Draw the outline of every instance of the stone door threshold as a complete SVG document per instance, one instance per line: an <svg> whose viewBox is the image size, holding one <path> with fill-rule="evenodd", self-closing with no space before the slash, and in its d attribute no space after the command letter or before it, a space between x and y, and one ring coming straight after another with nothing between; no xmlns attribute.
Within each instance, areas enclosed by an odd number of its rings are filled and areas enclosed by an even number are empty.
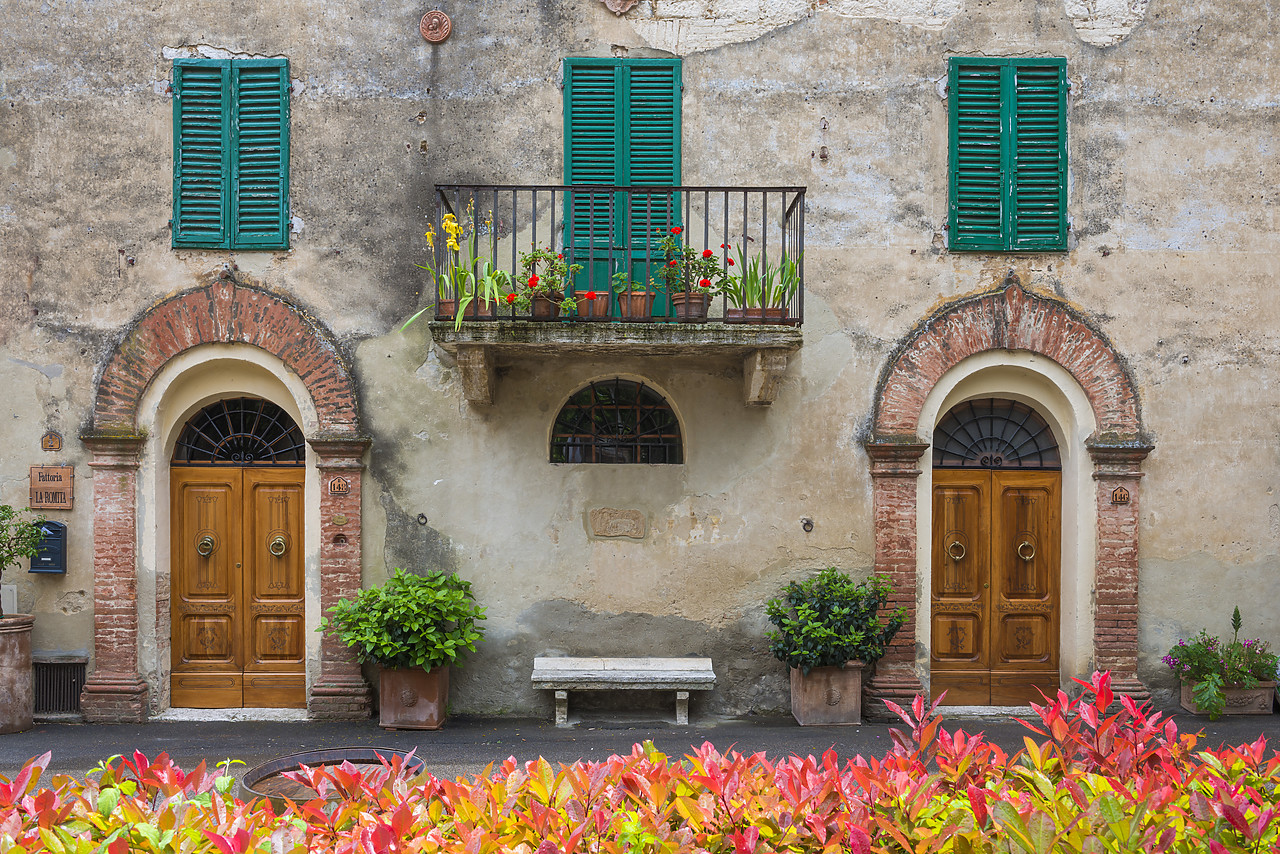
<svg viewBox="0 0 1280 854"><path fill-rule="evenodd" d="M212 709L179 708L171 708L149 719L155 722L198 722L283 721L287 722L308 720L307 709L254 708Z"/></svg>

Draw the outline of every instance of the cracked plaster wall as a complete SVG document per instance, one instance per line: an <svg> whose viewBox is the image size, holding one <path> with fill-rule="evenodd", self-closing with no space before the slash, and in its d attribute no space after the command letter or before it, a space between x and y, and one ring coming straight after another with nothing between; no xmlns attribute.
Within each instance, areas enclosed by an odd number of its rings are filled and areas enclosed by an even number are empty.
<svg viewBox="0 0 1280 854"><path fill-rule="evenodd" d="M685 56L755 39L808 17L864 18L940 31L975 0L645 0L639 4L625 3L627 20L648 47L680 56ZM1111 47L1123 41L1144 18L1149 0L1063 0L1065 10L1081 39L1092 46Z"/></svg>
<svg viewBox="0 0 1280 854"><path fill-rule="evenodd" d="M422 302L423 232L435 182L558 183L562 177L560 61L564 55L660 55L638 34L644 3L623 18L588 0L510 0L445 6L456 26L448 42L431 48L416 33L417 5L303 2L12 3L0 80L0 379L9 406L0 412L0 501L25 501L29 465L58 462L76 466L76 508L50 515L68 522L71 570L64 579L5 573L37 620L36 647L73 651L91 645L92 471L76 435L90 416L94 377L126 323L165 296L197 285L228 265L303 307L331 330L351 358L372 443L365 489L364 575L374 583L396 565L455 567L489 608L489 638L457 679L456 710L550 713L550 700L527 687L530 656L548 650L588 652L630 637L645 653L698 651L714 657L723 682L702 708L725 713L784 709L787 683L765 649L763 603L789 579L832 563L865 574L874 560L869 476L858 438L870 413L878 375L892 347L941 302L995 286L1013 266L1030 287L1072 302L1108 336L1131 368L1156 445L1142 485L1142 677L1167 696L1173 685L1158 655L1202 625L1221 632L1238 596L1249 632L1280 644L1280 318L1275 295L1280 173L1275 147L1280 61L1275 43L1255 37L1258 5L1241 0L1154 5L1123 41L1104 51L1081 39L1083 17L1120 21L1122 8L1019 0L966 0L940 8L941 27L847 14L853 4L832 3L743 41L690 53L683 63L683 171L688 184L807 185L804 342L771 409L742 408L739 365L714 359L511 360L500 365L497 405L485 411L462 403L456 370L420 324L400 329ZM951 55L1063 55L1073 85L1069 109L1070 251L1021 257L946 252L947 112L937 84ZM169 244L172 126L167 80L173 55L205 51L289 57L292 78L291 214L304 224L283 252L174 251ZM688 463L677 468L549 466L545 441L558 405L584 381L623 372L668 392L686 430ZM650 528L644 540L601 540L587 532L590 509L641 510ZM38 450L47 428L67 439L60 455ZM158 514L143 496L143 525Z"/></svg>

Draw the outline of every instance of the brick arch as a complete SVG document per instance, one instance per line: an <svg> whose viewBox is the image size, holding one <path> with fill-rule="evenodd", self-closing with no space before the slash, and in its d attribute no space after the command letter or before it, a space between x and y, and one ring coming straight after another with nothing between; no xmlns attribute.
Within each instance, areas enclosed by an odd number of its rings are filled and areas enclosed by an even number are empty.
<svg viewBox="0 0 1280 854"><path fill-rule="evenodd" d="M333 340L321 326L294 306L265 291L222 278L207 287L185 292L152 307L130 327L113 351L98 382L93 415L93 433L133 434L137 428L137 410L141 397L162 368L173 357L193 347L211 343L247 343L273 354L298 375L314 400L321 435L354 437L359 434L359 417L353 380Z"/></svg>
<svg viewBox="0 0 1280 854"><path fill-rule="evenodd" d="M1136 439L1143 434L1139 398L1125 366L1109 341L1076 310L1062 302L1027 293L1012 278L1008 287L946 304L922 323L900 344L881 375L873 418L873 433L879 437L915 435L925 399L941 377L968 356L995 349L1031 351L1054 360L1079 381L1094 411L1098 436L1115 439Z"/></svg>

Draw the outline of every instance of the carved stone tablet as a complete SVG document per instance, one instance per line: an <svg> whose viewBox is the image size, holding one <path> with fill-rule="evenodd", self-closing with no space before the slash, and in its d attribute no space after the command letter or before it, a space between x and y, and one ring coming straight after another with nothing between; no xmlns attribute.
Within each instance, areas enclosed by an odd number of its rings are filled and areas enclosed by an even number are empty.
<svg viewBox="0 0 1280 854"><path fill-rule="evenodd" d="M598 508L590 511L589 518L590 529L592 534L599 537L621 537L639 539L644 538L647 529L646 518L642 512L637 510L624 510L609 508Z"/></svg>
<svg viewBox="0 0 1280 854"><path fill-rule="evenodd" d="M624 14L637 4L640 0L601 0L609 10L620 16Z"/></svg>

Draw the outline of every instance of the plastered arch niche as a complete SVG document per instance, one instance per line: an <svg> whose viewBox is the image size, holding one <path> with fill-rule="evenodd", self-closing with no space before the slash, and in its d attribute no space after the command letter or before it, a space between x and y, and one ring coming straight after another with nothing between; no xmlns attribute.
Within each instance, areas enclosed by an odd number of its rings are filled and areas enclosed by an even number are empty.
<svg viewBox="0 0 1280 854"><path fill-rule="evenodd" d="M242 397L262 398L281 407L308 437L318 430L318 416L313 402L301 380L276 357L254 346L242 344L207 344L181 353L163 367L138 403L138 426L152 439L146 443L139 461L138 546L139 668L150 689L152 715L170 707L171 629L170 592L171 519L170 464L176 442L189 419L203 408L220 400ZM314 630L320 620L320 540L319 481L314 450L306 448L304 495L304 555L306 602L307 673L308 687L315 680L320 652L320 636Z"/></svg>
<svg viewBox="0 0 1280 854"><path fill-rule="evenodd" d="M1071 374L1051 359L1032 352L987 351L966 358L945 373L924 400L917 432L929 445L920 462L916 493L917 525L917 600L916 619L917 655L916 668L927 690L930 670L932 549L933 436L936 426L955 405L977 398L1004 398L1018 401L1034 408L1049 424L1057 439L1062 459L1062 512L1060 632L1060 678L1085 677L1092 667L1094 623L1092 607L1097 526L1092 486L1093 462L1084 443L1096 431L1095 417L1084 390Z"/></svg>

